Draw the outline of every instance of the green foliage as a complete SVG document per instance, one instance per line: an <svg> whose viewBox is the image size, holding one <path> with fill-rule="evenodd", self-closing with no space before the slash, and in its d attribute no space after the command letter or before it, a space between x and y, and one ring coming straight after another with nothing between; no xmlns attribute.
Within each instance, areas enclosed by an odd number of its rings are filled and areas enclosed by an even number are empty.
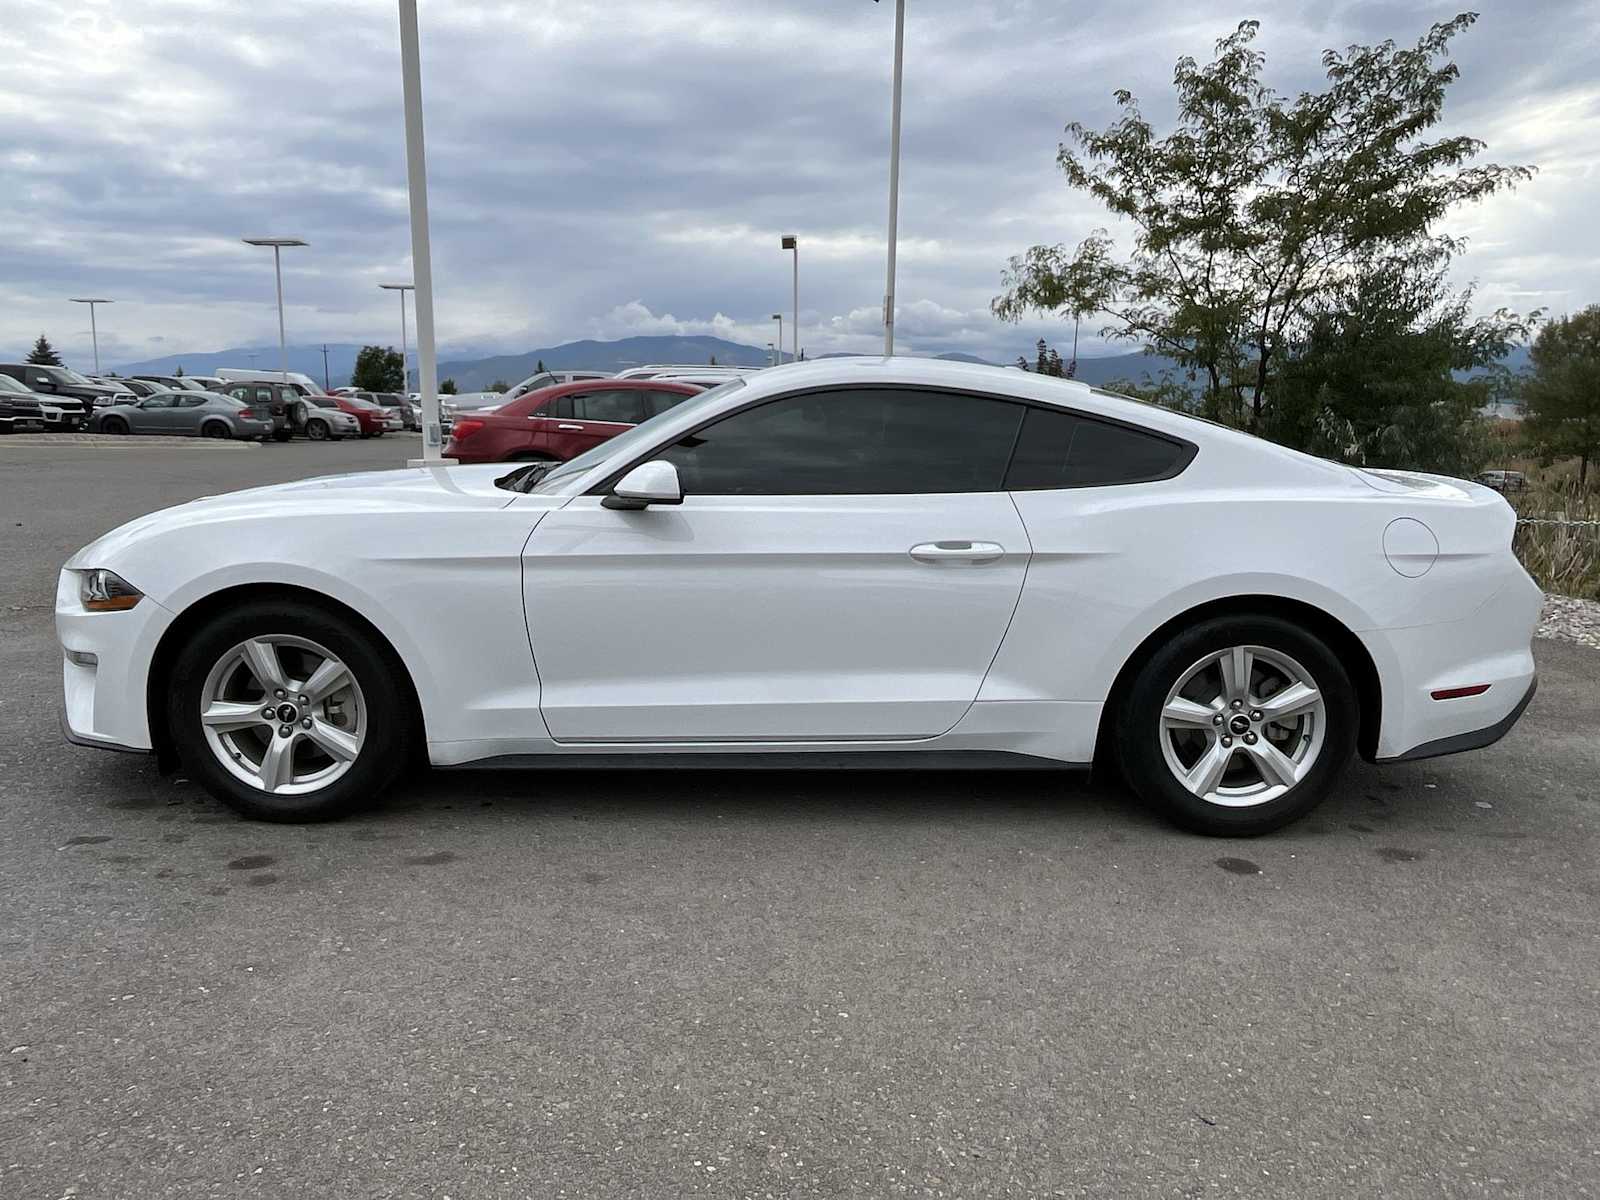
<svg viewBox="0 0 1600 1200"><path fill-rule="evenodd" d="M541 358L537 360L535 373L545 373L546 368Z"/></svg>
<svg viewBox="0 0 1600 1200"><path fill-rule="evenodd" d="M441 382L439 389L439 393L443 395L453 395L458 394L458 388L453 378L447 378Z"/></svg>
<svg viewBox="0 0 1600 1200"><path fill-rule="evenodd" d="M1528 321L1503 309L1482 318L1471 315L1472 290L1452 294L1442 264L1431 265L1427 250L1421 263L1401 255L1376 260L1324 295L1308 313L1304 327L1286 348L1270 409L1260 431L1274 440L1343 462L1470 476L1480 470L1491 454L1487 424L1478 414L1499 384L1493 374L1458 381L1452 373L1489 369L1529 332Z"/></svg>
<svg viewBox="0 0 1600 1200"><path fill-rule="evenodd" d="M63 365L62 360L45 335L41 332L26 360L28 364L39 365L59 366Z"/></svg>
<svg viewBox="0 0 1600 1200"><path fill-rule="evenodd" d="M486 390L497 393L504 393L508 391L510 386L505 380L496 380L490 384Z"/></svg>
<svg viewBox="0 0 1600 1200"><path fill-rule="evenodd" d="M1592 305L1575 314L1546 323L1531 347L1532 373L1520 391L1526 414L1524 433L1535 452L1545 463L1562 456L1579 458L1579 488L1586 487L1589 463L1600 455L1600 305Z"/></svg>
<svg viewBox="0 0 1600 1200"><path fill-rule="evenodd" d="M1031 366L1025 356L1019 356L1016 365L1023 370L1061 378L1071 378L1074 372L1075 363L1064 364L1058 352L1048 346L1047 341L1041 337L1036 344L1036 359Z"/></svg>
<svg viewBox="0 0 1600 1200"><path fill-rule="evenodd" d="M1434 26L1411 48L1390 41L1323 54L1326 88L1289 99L1262 83L1264 56L1253 46L1259 23L1249 20L1217 43L1214 61L1202 66L1185 56L1175 69L1177 127L1161 137L1126 89L1114 93L1123 115L1101 132L1071 122L1057 161L1072 186L1088 193L1133 227L1132 253L1119 257L1109 233L1097 230L1076 247L1039 245L1011 260L992 310L1007 321L1034 312L1110 316L1109 336L1142 342L1173 358L1202 383L1206 415L1255 430L1270 419L1275 378L1287 352L1354 277L1377 260L1396 258L1425 271L1441 268L1461 246L1435 228L1449 210L1530 178L1530 168L1473 163L1484 143L1463 135L1428 140L1459 69L1445 58L1452 38L1476 20L1469 12Z"/></svg>
<svg viewBox="0 0 1600 1200"><path fill-rule="evenodd" d="M351 386L362 391L397 393L405 391L404 365L400 353L393 348L365 344L357 354L351 376Z"/></svg>
<svg viewBox="0 0 1600 1200"><path fill-rule="evenodd" d="M182 377L184 373L181 363L175 367L174 373L174 377Z"/></svg>

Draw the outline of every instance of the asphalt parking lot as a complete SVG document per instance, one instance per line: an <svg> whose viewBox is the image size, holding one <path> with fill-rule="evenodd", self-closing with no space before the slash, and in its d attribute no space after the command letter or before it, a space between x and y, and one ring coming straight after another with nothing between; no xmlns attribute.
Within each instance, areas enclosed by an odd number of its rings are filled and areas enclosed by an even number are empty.
<svg viewBox="0 0 1600 1200"><path fill-rule="evenodd" d="M124 519L201 494L343 470L402 465L416 437L331 445L39 447L15 436L0 451L0 1197L306 1197L1029 1196L1592 1196L1600 1188L1600 651L1540 641L1541 690L1518 729L1490 751L1380 770L1359 765L1329 804L1291 831L1246 843L1188 837L1086 780L1026 774L436 773L411 780L384 810L331 826L249 825L144 759L67 746L57 734L59 668L50 614L56 570L73 549Z"/></svg>

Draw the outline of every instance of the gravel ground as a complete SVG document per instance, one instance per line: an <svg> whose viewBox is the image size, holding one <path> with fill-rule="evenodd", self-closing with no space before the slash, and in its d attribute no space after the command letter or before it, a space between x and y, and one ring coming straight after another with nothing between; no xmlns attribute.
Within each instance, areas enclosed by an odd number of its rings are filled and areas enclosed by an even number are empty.
<svg viewBox="0 0 1600 1200"><path fill-rule="evenodd" d="M81 448L131 450L147 450L159 447L216 450L258 448L258 442L194 437L155 435L117 435L87 432L55 433L14 433L5 444L8 448L19 450L46 448Z"/></svg>
<svg viewBox="0 0 1600 1200"><path fill-rule="evenodd" d="M1573 642L1600 650L1600 601L1547 593L1537 636Z"/></svg>

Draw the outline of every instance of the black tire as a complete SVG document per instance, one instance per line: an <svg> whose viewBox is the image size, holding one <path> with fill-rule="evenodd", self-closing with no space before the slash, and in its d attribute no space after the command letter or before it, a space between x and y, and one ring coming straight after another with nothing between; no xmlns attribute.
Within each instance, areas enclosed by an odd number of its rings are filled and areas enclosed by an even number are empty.
<svg viewBox="0 0 1600 1200"><path fill-rule="evenodd" d="M373 437L380 438L384 435L384 431L380 430L376 431L372 434Z"/></svg>
<svg viewBox="0 0 1600 1200"><path fill-rule="evenodd" d="M311 419L306 422L304 427L305 435L309 440L318 441L328 440L330 432L327 422L321 419Z"/></svg>
<svg viewBox="0 0 1600 1200"><path fill-rule="evenodd" d="M106 434L115 435L124 435L129 433L129 428L125 420L119 417L107 417L101 421L99 431Z"/></svg>
<svg viewBox="0 0 1600 1200"><path fill-rule="evenodd" d="M552 462L560 461L548 455L536 452L528 451L517 453L510 456L504 461L513 462Z"/></svg>
<svg viewBox="0 0 1600 1200"><path fill-rule="evenodd" d="M310 604L288 601L248 601L216 616L185 640L174 665L168 688L167 726L186 772L221 802L250 819L286 823L330 820L375 803L412 759L419 731L408 680L393 653L353 620ZM251 786L223 767L205 738L200 721L202 691L211 668L231 649L249 638L283 634L309 639L331 650L344 662L359 684L366 709L367 730L359 754L346 772L319 791L285 797Z"/></svg>
<svg viewBox="0 0 1600 1200"><path fill-rule="evenodd" d="M292 436L292 432L288 430L275 431L272 435L272 440L281 443L286 443L290 441Z"/></svg>
<svg viewBox="0 0 1600 1200"><path fill-rule="evenodd" d="M1117 759L1125 779L1139 797L1184 829L1211 836L1247 837L1272 832L1304 816L1325 798L1354 752L1359 724L1359 701L1347 673L1336 656L1322 641L1291 621L1263 614L1209 619L1182 630L1155 651L1139 672L1114 718ZM1309 673L1324 703L1324 723L1322 747L1302 778L1281 795L1255 805L1236 807L1213 803L1190 791L1174 774L1164 755L1161 716L1169 692L1189 668L1209 655L1234 646L1260 646L1293 659Z"/></svg>
<svg viewBox="0 0 1600 1200"><path fill-rule="evenodd" d="M232 438L232 431L225 422L217 421L208 421L201 427L201 436L209 438L226 440Z"/></svg>

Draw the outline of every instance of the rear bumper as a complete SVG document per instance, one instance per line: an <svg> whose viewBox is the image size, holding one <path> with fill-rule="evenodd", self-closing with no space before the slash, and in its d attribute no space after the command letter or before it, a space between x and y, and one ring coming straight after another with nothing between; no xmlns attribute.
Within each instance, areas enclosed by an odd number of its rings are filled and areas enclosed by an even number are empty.
<svg viewBox="0 0 1600 1200"><path fill-rule="evenodd" d="M1535 676L1520 699L1508 714L1492 724L1481 728L1440 738L1417 746L1399 755L1377 759L1377 763L1396 763L1438 757L1486 747L1500 740L1518 721L1537 691L1537 677Z"/></svg>

